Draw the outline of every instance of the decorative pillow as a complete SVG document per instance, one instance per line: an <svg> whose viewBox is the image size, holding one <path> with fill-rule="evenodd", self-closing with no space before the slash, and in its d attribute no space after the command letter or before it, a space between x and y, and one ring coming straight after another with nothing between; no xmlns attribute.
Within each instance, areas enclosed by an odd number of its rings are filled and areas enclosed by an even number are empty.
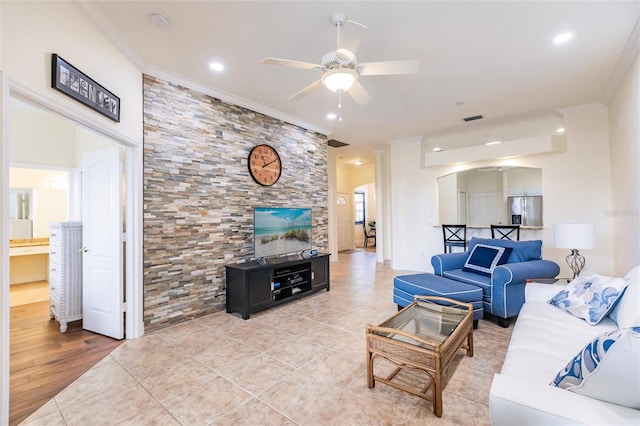
<svg viewBox="0 0 640 426"><path fill-rule="evenodd" d="M625 278L629 279L629 284L612 309L609 315L618 325L619 328L640 327L640 265L628 273Z"/></svg>
<svg viewBox="0 0 640 426"><path fill-rule="evenodd" d="M594 398L633 408L640 409L640 350L640 327L635 327L610 331L595 338L586 345L557 375L550 385L565 389Z"/></svg>
<svg viewBox="0 0 640 426"><path fill-rule="evenodd" d="M503 239L494 239L471 237L469 244L469 252L473 249L476 244L483 244L492 246L503 247L512 249L511 253L507 261L509 263L523 262L533 260L540 260L542 257L542 240L534 240L514 241Z"/></svg>
<svg viewBox="0 0 640 426"><path fill-rule="evenodd" d="M580 276L572 281L562 290L549 300L548 303L568 312L576 317L584 319L589 325L596 325L606 316L628 284L628 280L623 278L615 278L605 277L598 275L594 275L586 277Z"/></svg>
<svg viewBox="0 0 640 426"><path fill-rule="evenodd" d="M512 249L503 247L492 246L483 244L476 244L473 248L466 262L462 269L465 271L473 272L484 275L490 276L496 266L506 263Z"/></svg>

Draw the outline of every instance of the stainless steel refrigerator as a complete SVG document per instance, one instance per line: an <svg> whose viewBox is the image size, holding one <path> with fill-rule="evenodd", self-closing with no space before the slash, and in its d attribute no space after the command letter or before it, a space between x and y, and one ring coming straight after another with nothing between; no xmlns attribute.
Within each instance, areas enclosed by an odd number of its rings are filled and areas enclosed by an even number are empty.
<svg viewBox="0 0 640 426"><path fill-rule="evenodd" d="M542 226L543 208L543 196L512 196L507 199L508 216L509 224L513 225L530 226Z"/></svg>

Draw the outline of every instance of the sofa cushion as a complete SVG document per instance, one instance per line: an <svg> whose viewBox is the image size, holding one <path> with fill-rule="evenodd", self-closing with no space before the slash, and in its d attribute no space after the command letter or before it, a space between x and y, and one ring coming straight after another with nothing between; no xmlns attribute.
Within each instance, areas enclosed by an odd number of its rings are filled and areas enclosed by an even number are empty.
<svg viewBox="0 0 640 426"><path fill-rule="evenodd" d="M511 253L508 258L506 263L523 262L533 260L538 260L542 258L542 240L515 241L503 239L487 239L472 237L469 243L469 251L471 251L476 244L482 244L501 247L510 248L512 249Z"/></svg>
<svg viewBox="0 0 640 426"><path fill-rule="evenodd" d="M584 348L561 370L550 384L555 386L598 399L638 409L640 408L640 360L640 328L628 328L607 332L588 342Z"/></svg>
<svg viewBox="0 0 640 426"><path fill-rule="evenodd" d="M609 315L618 325L621 328L640 327L640 265L628 273L625 278L629 280L629 284L622 294L614 307L611 311Z"/></svg>
<svg viewBox="0 0 640 426"><path fill-rule="evenodd" d="M512 250L511 248L501 247L483 244L476 244L471 251L469 256L462 269L463 271L473 272L487 276L491 275L494 268L498 265L505 264Z"/></svg>
<svg viewBox="0 0 640 426"><path fill-rule="evenodd" d="M584 277L580 276L569 283L564 288L547 302L579 318L584 319L589 325L595 325L599 322L606 316L622 293L628 283L627 279L605 277L598 275L594 275L589 277Z"/></svg>

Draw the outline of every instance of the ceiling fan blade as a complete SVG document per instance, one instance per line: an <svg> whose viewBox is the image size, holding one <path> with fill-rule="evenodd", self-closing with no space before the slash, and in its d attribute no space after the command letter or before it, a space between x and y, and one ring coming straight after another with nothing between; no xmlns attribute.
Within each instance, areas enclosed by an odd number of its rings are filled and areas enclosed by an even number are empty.
<svg viewBox="0 0 640 426"><path fill-rule="evenodd" d="M340 54L344 55L349 62L353 59L360 45L366 34L368 28L364 25L354 21L346 20L339 30L341 31L339 35L340 39L337 47Z"/></svg>
<svg viewBox="0 0 640 426"><path fill-rule="evenodd" d="M348 92L351 97L352 97L359 106L361 106L367 103L372 99L371 97L364 87L360 82L356 80Z"/></svg>
<svg viewBox="0 0 640 426"><path fill-rule="evenodd" d="M268 57L263 59L262 63L265 64L278 65L290 67L295 68L315 70L320 70L325 69L323 65L291 60L276 58Z"/></svg>
<svg viewBox="0 0 640 426"><path fill-rule="evenodd" d="M317 80L300 91L287 99L290 101L294 100L298 100L302 98L314 90L323 85L321 80Z"/></svg>
<svg viewBox="0 0 640 426"><path fill-rule="evenodd" d="M420 66L420 60L400 60L398 61L393 61L373 62L365 63L358 65L358 69L361 75L386 75L409 74L416 74Z"/></svg>

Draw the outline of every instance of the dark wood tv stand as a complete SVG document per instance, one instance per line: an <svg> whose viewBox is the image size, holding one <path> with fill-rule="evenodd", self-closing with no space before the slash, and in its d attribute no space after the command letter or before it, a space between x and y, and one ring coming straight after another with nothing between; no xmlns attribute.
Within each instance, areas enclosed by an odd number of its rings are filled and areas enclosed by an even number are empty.
<svg viewBox="0 0 640 426"><path fill-rule="evenodd" d="M304 257L300 255L294 255L269 259L263 262L254 261L242 263L226 265L226 313L239 312L244 320L248 319L251 314L298 298L318 291L322 289L330 290L329 254L320 253L312 257Z"/></svg>

